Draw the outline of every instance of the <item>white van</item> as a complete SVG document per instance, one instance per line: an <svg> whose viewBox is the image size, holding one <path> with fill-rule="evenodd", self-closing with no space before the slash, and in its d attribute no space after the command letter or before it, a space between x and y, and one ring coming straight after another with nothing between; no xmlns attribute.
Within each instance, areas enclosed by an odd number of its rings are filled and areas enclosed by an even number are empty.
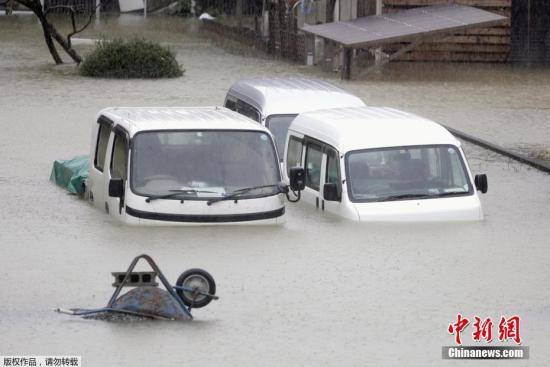
<svg viewBox="0 0 550 367"><path fill-rule="evenodd" d="M266 128L237 113L221 107L199 108L108 108L101 111L93 127L88 179L86 185L88 197L97 207L124 222L132 224L218 223L280 223L285 212L283 195L288 191L286 185L282 182L277 153L272 136Z"/></svg>
<svg viewBox="0 0 550 367"><path fill-rule="evenodd" d="M441 125L415 115L388 108L361 107L322 110L300 114L289 127L284 157L285 174L287 179L293 167L305 167L305 188L301 194L303 201L315 205L318 209L359 221L421 221L480 220L484 218L477 190L487 192L487 176L482 174L472 177L459 141Z"/></svg>
<svg viewBox="0 0 550 367"><path fill-rule="evenodd" d="M352 107L365 106L362 100L357 97L334 85L324 81L300 78L258 78L256 79L243 79L233 84L227 93L224 105L228 108L244 115L266 126L274 136L281 159L284 149L288 127L297 115L304 112L322 109L341 107Z"/></svg>

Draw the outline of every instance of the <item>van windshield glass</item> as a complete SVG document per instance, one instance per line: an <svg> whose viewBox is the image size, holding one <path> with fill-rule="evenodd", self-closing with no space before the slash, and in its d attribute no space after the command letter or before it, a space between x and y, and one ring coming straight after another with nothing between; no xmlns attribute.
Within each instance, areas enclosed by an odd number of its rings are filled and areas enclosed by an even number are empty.
<svg viewBox="0 0 550 367"><path fill-rule="evenodd" d="M279 156L282 162L286 140L288 129L291 123L296 117L298 115L272 115L267 118L266 125L273 135L276 143Z"/></svg>
<svg viewBox="0 0 550 367"><path fill-rule="evenodd" d="M355 202L372 201L384 201L455 196L472 194L472 188L468 178L466 168L459 151L456 147L448 145L440 145L436 146L418 146L364 150L351 152L346 156L346 168L349 185L349 192L350 200Z"/></svg>
<svg viewBox="0 0 550 367"><path fill-rule="evenodd" d="M236 190L259 186L267 186L245 193L241 198L278 194L279 190L275 185L280 181L279 168L272 139L268 134L257 131L232 131L206 130L202 131L155 131L138 133L133 137L131 167L131 186L134 193L145 196L155 196L164 195L180 191L182 197L206 200L223 196ZM180 199L177 193L168 198Z"/></svg>

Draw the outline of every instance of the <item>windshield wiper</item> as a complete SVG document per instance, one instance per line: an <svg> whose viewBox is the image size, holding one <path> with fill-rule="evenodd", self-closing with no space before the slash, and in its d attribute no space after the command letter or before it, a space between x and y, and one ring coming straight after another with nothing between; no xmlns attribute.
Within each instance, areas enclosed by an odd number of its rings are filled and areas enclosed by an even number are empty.
<svg viewBox="0 0 550 367"><path fill-rule="evenodd" d="M268 185L257 186L249 187L233 191L224 196L218 198L212 199L207 202L207 205L211 205L217 202L228 200L234 198L251 191L258 189L275 187L279 188L278 193L284 193L286 186L284 183L280 182L280 183Z"/></svg>
<svg viewBox="0 0 550 367"><path fill-rule="evenodd" d="M152 201L152 200L161 199L165 199L175 197L181 195L203 193L215 193L217 192L203 190L187 189L172 189L174 190L169 190L169 193L165 194L157 195L151 195L144 200L148 203Z"/></svg>
<svg viewBox="0 0 550 367"><path fill-rule="evenodd" d="M432 195L431 196L435 197L439 197L454 196L466 194L469 192L467 191L454 191L449 192L445 192Z"/></svg>
<svg viewBox="0 0 550 367"><path fill-rule="evenodd" d="M416 199L433 197L435 195L423 194L415 194L409 193L407 194L393 195L381 198L380 201L391 201L405 199Z"/></svg>

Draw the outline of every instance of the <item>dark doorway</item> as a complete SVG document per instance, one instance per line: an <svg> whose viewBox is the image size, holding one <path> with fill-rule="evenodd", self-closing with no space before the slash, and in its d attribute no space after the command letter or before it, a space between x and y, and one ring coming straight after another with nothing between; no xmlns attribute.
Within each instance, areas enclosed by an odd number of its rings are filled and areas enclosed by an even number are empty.
<svg viewBox="0 0 550 367"><path fill-rule="evenodd" d="M510 61L522 63L543 63L550 64L550 1L546 0L512 0L511 37L511 50Z"/></svg>

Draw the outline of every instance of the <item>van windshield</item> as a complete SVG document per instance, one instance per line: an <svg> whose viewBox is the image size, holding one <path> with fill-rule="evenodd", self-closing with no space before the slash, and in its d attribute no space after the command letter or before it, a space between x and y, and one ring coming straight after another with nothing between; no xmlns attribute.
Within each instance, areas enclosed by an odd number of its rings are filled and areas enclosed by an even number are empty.
<svg viewBox="0 0 550 367"><path fill-rule="evenodd" d="M138 195L149 196L166 195L180 191L182 195L173 194L169 198L178 199L182 196L198 200L222 197L237 190L253 187L275 185L281 180L279 168L272 139L269 135L260 131L202 130L204 131L158 131L142 132L135 135L132 141L131 182L132 191ZM239 198L272 195L279 192L278 187L272 186L248 191Z"/></svg>
<svg viewBox="0 0 550 367"><path fill-rule="evenodd" d="M459 150L455 147L450 145L439 145L435 146L417 146L362 150L348 153L346 157L346 167L350 200L354 202L383 201L431 198L464 195L472 194L472 187L469 181L467 171Z"/></svg>

